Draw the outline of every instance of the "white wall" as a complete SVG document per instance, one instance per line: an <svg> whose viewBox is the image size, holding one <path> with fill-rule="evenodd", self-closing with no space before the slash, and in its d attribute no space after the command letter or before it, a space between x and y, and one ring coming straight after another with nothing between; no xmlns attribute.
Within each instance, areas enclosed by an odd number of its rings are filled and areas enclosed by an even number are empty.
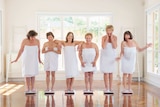
<svg viewBox="0 0 160 107"><path fill-rule="evenodd" d="M36 12L67 12L72 12L76 13L81 12L111 12L113 15L113 24L115 28L115 32L114 33L118 36L119 48L117 49L120 49L120 42L122 39L122 28L131 28L135 29L136 34L135 38L140 45L141 46L145 44L145 42L143 38L145 37L144 32L144 5L143 0L6 0L6 41L6 55L9 51L9 45L7 41L9 41L9 40L12 35L14 26L26 26L28 30L32 29L36 29ZM143 72L143 54L141 53L138 60L140 65L140 71ZM21 36L25 36L27 34L25 34Z"/></svg>
<svg viewBox="0 0 160 107"><path fill-rule="evenodd" d="M160 81L159 83L160 77L160 75L154 74L150 72L147 72L147 65L146 60L145 58L144 65L144 69L145 67L144 72L145 70L144 77L144 81L145 81L158 87L160 87ZM148 11L154 8L158 5L160 6L160 1L158 0L145 0L145 11L147 15L147 11ZM146 33L146 28L145 31Z"/></svg>
<svg viewBox="0 0 160 107"><path fill-rule="evenodd" d="M5 30L4 29L5 25L4 21L5 22L4 18L5 19L4 15L5 17L5 0L0 0L0 10L2 13L2 35L3 37L5 34ZM4 71L3 73L4 69L4 60L2 60L2 66L1 64L2 68L0 68L0 69L2 72L0 75L0 81L1 83L4 79ZM2 55L2 59L4 59L4 51L1 52L3 53L0 55ZM3 43L4 39L2 36L2 43L3 47L4 45L4 41ZM2 46L2 50L4 49L3 48Z"/></svg>

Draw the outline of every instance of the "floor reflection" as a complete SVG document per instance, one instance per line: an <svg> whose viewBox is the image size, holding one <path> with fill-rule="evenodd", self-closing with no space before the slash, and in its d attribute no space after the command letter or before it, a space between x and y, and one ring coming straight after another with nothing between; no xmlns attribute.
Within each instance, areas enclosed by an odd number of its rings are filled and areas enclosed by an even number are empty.
<svg viewBox="0 0 160 107"><path fill-rule="evenodd" d="M85 107L93 107L93 102L92 95L85 95Z"/></svg>
<svg viewBox="0 0 160 107"><path fill-rule="evenodd" d="M72 96L73 95L67 95L66 102L66 107L74 107L74 102Z"/></svg>
<svg viewBox="0 0 160 107"><path fill-rule="evenodd" d="M26 102L25 107L36 107L35 104L35 95L26 95Z"/></svg>
<svg viewBox="0 0 160 107"><path fill-rule="evenodd" d="M132 96L133 95L123 95L123 107L132 107L132 98L131 100Z"/></svg>
<svg viewBox="0 0 160 107"><path fill-rule="evenodd" d="M55 107L55 104L54 95L47 95L46 103L46 107Z"/></svg>
<svg viewBox="0 0 160 107"><path fill-rule="evenodd" d="M56 90L54 95L45 95L44 92L43 85L37 89L40 89L38 90L37 90L37 94L33 95L25 95L24 92L24 87L22 87L18 89L14 92L10 94L6 95L3 94L7 92L0 93L0 107L160 107L160 97L159 88L142 82L138 83L137 82L132 85L132 88L134 92L132 95L124 95L121 93L121 89L120 84L117 84L113 85L114 89L114 94L112 95L104 95L103 91L101 87L99 89L95 89L93 95L85 95L83 94L83 90L81 89L77 86L77 89L75 89L75 94L73 95L67 95L63 92L65 91L61 89ZM7 85L2 84L0 87L0 90L4 90L6 86ZM100 83L97 83L98 86L101 82L100 80ZM15 87L13 87L9 89L13 89ZM42 84L42 82L39 83Z"/></svg>
<svg viewBox="0 0 160 107"><path fill-rule="evenodd" d="M104 103L104 107L113 107L113 103L112 99L113 95L106 95L105 98Z"/></svg>

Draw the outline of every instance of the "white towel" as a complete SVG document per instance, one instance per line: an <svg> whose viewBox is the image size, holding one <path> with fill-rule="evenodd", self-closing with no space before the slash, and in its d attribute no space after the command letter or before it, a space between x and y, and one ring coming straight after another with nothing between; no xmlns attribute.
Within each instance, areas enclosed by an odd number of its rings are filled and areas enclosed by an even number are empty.
<svg viewBox="0 0 160 107"><path fill-rule="evenodd" d="M122 67L121 66L121 70L123 73L127 73L131 74L135 71L136 57L136 47L124 47L124 54L121 61L122 61L121 65Z"/></svg>
<svg viewBox="0 0 160 107"><path fill-rule="evenodd" d="M25 46L24 49L22 56L22 76L27 77L31 77L39 74L37 73L39 72L38 69L38 46L37 45L35 46Z"/></svg>
<svg viewBox="0 0 160 107"><path fill-rule="evenodd" d="M86 49L82 49L82 58L84 63L85 61L85 67L82 67L82 71L85 72L92 72L96 71L96 65L94 68L92 62L93 62L96 56L96 52L94 48L84 48Z"/></svg>
<svg viewBox="0 0 160 107"><path fill-rule="evenodd" d="M106 46L106 48L101 50L100 63L100 71L104 73L113 73L115 71L116 65L115 66L116 62L116 51L113 47L112 49L112 44L111 43L107 43Z"/></svg>

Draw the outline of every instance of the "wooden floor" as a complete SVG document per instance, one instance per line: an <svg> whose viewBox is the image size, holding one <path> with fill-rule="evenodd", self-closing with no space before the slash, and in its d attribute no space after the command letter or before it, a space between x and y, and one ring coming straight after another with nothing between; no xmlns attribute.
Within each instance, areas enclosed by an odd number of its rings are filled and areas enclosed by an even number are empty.
<svg viewBox="0 0 160 107"><path fill-rule="evenodd" d="M0 84L0 107L160 107L160 88L153 86L143 82L133 82L132 87L134 94L132 95L122 95L121 92L122 88L121 84L117 81L114 81L113 87L114 91L114 95L104 95L103 92L104 86L103 81L94 81L94 94L92 95L84 95L83 93L84 85L84 81L75 81L74 86L75 91L76 93L74 95L70 96L71 95L68 96L64 94L65 86L65 81L56 81L55 86L55 94L53 95L47 95L49 96L44 95L44 91L46 86L44 81L40 81L42 82L36 82L37 91L37 95L25 95L24 92L25 86L24 88L24 83L17 83L19 82L13 83L14 82L4 83Z"/></svg>

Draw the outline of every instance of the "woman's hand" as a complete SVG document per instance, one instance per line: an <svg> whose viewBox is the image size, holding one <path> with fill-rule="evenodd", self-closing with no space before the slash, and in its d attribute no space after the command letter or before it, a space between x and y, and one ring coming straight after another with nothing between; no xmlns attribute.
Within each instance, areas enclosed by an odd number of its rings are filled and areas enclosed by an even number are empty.
<svg viewBox="0 0 160 107"><path fill-rule="evenodd" d="M94 68L96 65L96 61L93 61L92 64Z"/></svg>
<svg viewBox="0 0 160 107"><path fill-rule="evenodd" d="M146 45L147 48L152 46L152 43L150 43Z"/></svg>
<svg viewBox="0 0 160 107"><path fill-rule="evenodd" d="M116 61L119 61L121 58L122 57L118 57L117 56Z"/></svg>
<svg viewBox="0 0 160 107"><path fill-rule="evenodd" d="M81 62L81 66L84 67L85 67L85 62Z"/></svg>
<svg viewBox="0 0 160 107"><path fill-rule="evenodd" d="M17 58L16 60L11 61L11 63L17 62Z"/></svg>

